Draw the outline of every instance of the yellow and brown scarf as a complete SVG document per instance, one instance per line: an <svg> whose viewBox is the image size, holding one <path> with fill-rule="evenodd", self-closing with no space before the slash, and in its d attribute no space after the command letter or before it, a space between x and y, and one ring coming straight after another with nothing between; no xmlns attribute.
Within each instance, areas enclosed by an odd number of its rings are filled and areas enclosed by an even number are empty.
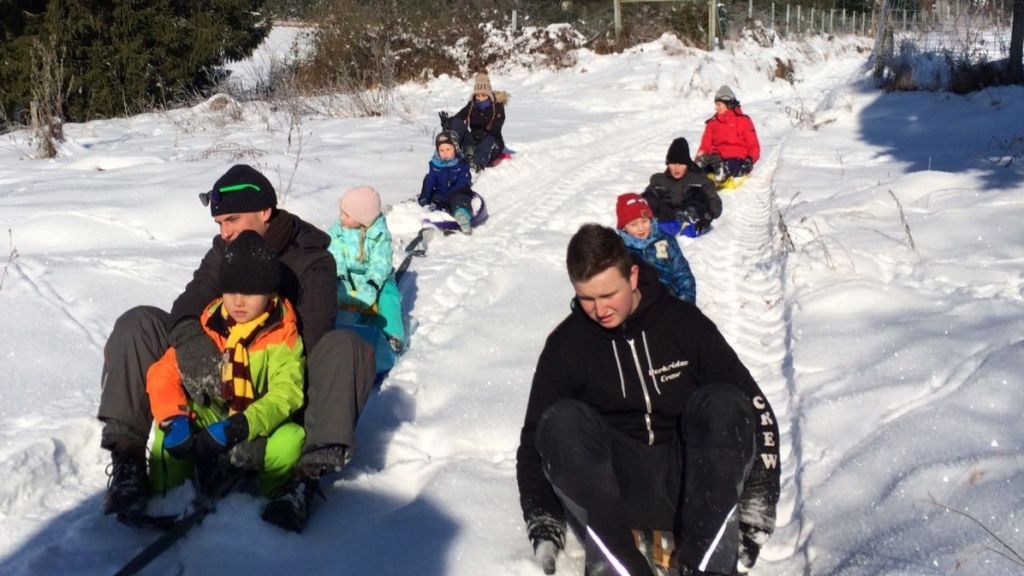
<svg viewBox="0 0 1024 576"><path fill-rule="evenodd" d="M229 407L229 416L243 411L255 400L255 392L250 369L248 347L266 321L277 304L276 296L269 303L266 311L256 318L244 323L238 323L231 318L225 306L221 304L221 315L228 330L228 336L224 351L224 361L222 365L222 380L221 395Z"/></svg>

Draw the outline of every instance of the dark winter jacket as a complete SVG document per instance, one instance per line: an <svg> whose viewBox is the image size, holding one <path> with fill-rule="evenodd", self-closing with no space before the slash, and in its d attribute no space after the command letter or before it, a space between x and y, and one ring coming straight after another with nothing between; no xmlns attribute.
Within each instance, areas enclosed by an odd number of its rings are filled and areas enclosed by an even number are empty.
<svg viewBox="0 0 1024 576"><path fill-rule="evenodd" d="M724 159L742 159L750 157L754 163L759 160L760 151L758 138L751 118L743 113L739 106L715 115L706 121L705 129L697 155L718 154Z"/></svg>
<svg viewBox="0 0 1024 576"><path fill-rule="evenodd" d="M492 98L490 107L482 109L474 105L473 99L456 114L465 122L476 142L480 142L485 136L490 135L494 137L498 150L504 149L505 145L502 135L502 129L505 118L505 109L504 104Z"/></svg>
<svg viewBox="0 0 1024 576"><path fill-rule="evenodd" d="M709 221L719 217L722 212L722 201L716 188L699 168L691 166L680 180L674 179L668 170L652 175L648 186L642 194L654 213L655 218L664 221L677 220L677 212L691 206L696 208L698 217Z"/></svg>
<svg viewBox="0 0 1024 576"><path fill-rule="evenodd" d="M696 296L696 282L689 265L675 238L666 237L658 228L658 221L654 218L651 222L651 231L647 238L640 239L622 230L617 231L631 253L641 258L657 270L661 282L673 296L694 303Z"/></svg>
<svg viewBox="0 0 1024 576"><path fill-rule="evenodd" d="M656 270L640 261L639 290L642 298L637 310L620 326L609 331L588 318L575 298L571 312L548 337L536 366L517 455L517 478L524 517L528 520L543 515L565 520L562 508L544 473L534 443L537 423L546 409L562 399L575 399L593 406L613 428L641 442L652 444L669 442L681 427L689 398L700 387L730 382L744 392L751 400L757 419L757 456L740 501L740 518L770 535L774 527L775 508L779 493L778 427L767 399L715 325L694 305L671 297L659 282Z"/></svg>
<svg viewBox="0 0 1024 576"><path fill-rule="evenodd" d="M462 192L468 193L471 189L471 177L469 163L459 155L449 161L442 160L435 154L429 163L429 171L424 178L420 194L420 199L426 199L431 202L446 204L453 193Z"/></svg>
<svg viewBox="0 0 1024 576"><path fill-rule="evenodd" d="M313 349L320 337L333 328L335 323L337 282L334 258L327 249L330 242L329 235L285 210L276 210L270 220L265 239L277 253L282 264L280 294L293 303L298 317L298 326L307 352ZM208 303L223 295L218 281L223 252L227 243L218 235L185 289L172 306L168 329L187 317L199 318Z"/></svg>

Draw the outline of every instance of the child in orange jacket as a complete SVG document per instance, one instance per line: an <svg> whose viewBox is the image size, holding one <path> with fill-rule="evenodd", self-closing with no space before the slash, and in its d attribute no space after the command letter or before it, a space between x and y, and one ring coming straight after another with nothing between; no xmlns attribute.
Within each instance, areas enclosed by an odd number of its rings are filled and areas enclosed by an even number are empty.
<svg viewBox="0 0 1024 576"><path fill-rule="evenodd" d="M259 491L267 496L284 483L301 455L305 436L303 428L289 419L303 404L304 352L292 303L277 295L280 275L278 258L263 238L254 231L244 231L225 248L219 281L224 294L206 307L199 321L204 331L224 354L220 373L211 375L199 389L185 389L178 372L175 348L171 348L147 370L147 391L156 428L150 461L151 489L163 492L178 485L194 474L194 465L208 465L225 455L233 466L260 471Z"/></svg>

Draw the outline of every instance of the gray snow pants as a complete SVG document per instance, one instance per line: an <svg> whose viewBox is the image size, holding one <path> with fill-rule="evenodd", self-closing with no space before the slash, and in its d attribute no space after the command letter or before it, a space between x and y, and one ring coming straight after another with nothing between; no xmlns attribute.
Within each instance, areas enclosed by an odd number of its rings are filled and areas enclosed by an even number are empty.
<svg viewBox="0 0 1024 576"><path fill-rule="evenodd" d="M129 310L117 319L105 346L98 418L105 423L100 445L109 450L120 444L145 444L153 423L146 387L146 374L150 366L164 354L169 346L166 324L170 314L155 307L141 306ZM307 354L306 400L304 426L306 430L306 450L335 445L353 446L355 425L372 389L374 376L374 360L372 348L352 331L337 328L325 334Z"/></svg>

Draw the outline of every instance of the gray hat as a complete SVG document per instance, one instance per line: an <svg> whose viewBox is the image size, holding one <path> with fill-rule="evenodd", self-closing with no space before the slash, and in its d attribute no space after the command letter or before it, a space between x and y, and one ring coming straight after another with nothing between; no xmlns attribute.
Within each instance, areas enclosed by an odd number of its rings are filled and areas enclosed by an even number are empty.
<svg viewBox="0 0 1024 576"><path fill-rule="evenodd" d="M733 102L737 101L737 97L731 89L731 88L726 85L722 85L716 93L714 99L716 101L721 101L726 103Z"/></svg>

